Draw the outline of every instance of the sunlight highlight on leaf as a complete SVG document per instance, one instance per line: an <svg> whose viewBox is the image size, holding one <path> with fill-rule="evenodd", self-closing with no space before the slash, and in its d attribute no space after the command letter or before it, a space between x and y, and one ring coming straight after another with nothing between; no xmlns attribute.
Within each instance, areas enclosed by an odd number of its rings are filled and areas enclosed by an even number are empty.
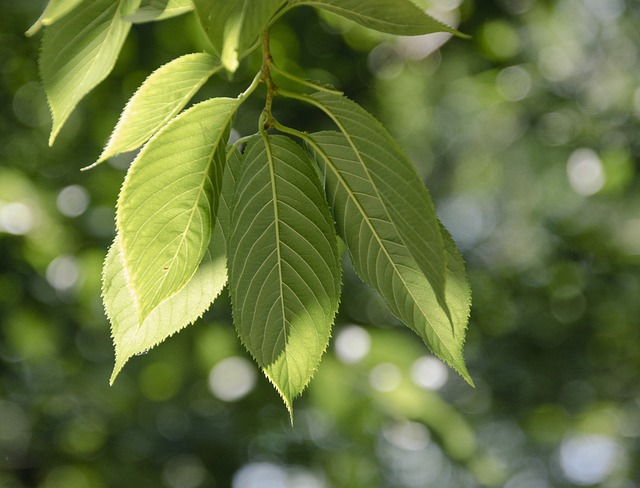
<svg viewBox="0 0 640 488"><path fill-rule="evenodd" d="M52 145L58 133L81 99L103 80L112 70L131 26L130 22L123 20L123 16L138 5L141 0L90 0L80 4L62 19L46 29L43 38L40 59L40 71L52 114L53 123L49 144Z"/></svg>
<svg viewBox="0 0 640 488"><path fill-rule="evenodd" d="M66 15L84 0L50 0L39 19L32 25L26 33L28 37L35 35L42 27L50 25Z"/></svg>
<svg viewBox="0 0 640 488"><path fill-rule="evenodd" d="M242 341L280 393L290 412L292 400L301 393L314 373L327 346L339 299L341 274L334 229L317 174L305 153L290 139L280 136L264 136L251 142L244 157L242 173L239 177L231 220L231 236L229 246L229 279L235 325Z"/></svg>
<svg viewBox="0 0 640 488"><path fill-rule="evenodd" d="M204 53L196 53L182 56L157 69L146 79L127 103L107 144L94 166L119 153L131 151L142 145L181 110L199 89L221 66L211 55Z"/></svg>
<svg viewBox="0 0 640 488"><path fill-rule="evenodd" d="M217 210L222 177L225 164L225 148L230 124L239 104L238 99L216 98L197 104L174 119L155 135L143 149L130 167L118 200L116 223L122 242L124 260L129 280L142 320L159 304L182 288L193 276L210 240L214 217Z"/></svg>

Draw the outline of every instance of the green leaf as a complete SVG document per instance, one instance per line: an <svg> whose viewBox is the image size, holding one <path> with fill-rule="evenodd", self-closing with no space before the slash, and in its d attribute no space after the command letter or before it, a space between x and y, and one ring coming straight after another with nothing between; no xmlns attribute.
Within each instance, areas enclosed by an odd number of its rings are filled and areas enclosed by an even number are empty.
<svg viewBox="0 0 640 488"><path fill-rule="evenodd" d="M217 209L225 158L224 149L231 121L239 105L238 99L216 98L197 104L175 118L160 130L145 146L130 167L118 200L116 222L122 240L123 256L130 286L139 311L139 320L143 321L150 312L163 301L181 289L192 277L205 252L211 236L214 215Z"/></svg>
<svg viewBox="0 0 640 488"><path fill-rule="evenodd" d="M216 224L211 237L209 249L215 249L224 254L224 256L228 256L228 243L230 236L230 220L232 204L238 178L242 168L241 163L241 153L238 151L233 151L228 157L222 181L222 185L216 217ZM225 274L227 271L226 259L225 261Z"/></svg>
<svg viewBox="0 0 640 488"><path fill-rule="evenodd" d="M231 0L224 1L194 0L197 13L217 55L220 56L223 65L231 73L235 72L241 59L254 47L259 36L280 7L284 4L285 0Z"/></svg>
<svg viewBox="0 0 640 488"><path fill-rule="evenodd" d="M405 234L397 222L403 218L401 211L408 211L406 204L415 204L417 209L424 206L400 179L391 175L398 164L383 148L368 151L364 154L353 149L348 138L338 132L320 132L310 136L317 163L324 170L328 200L338 227L338 232L346 243L354 268L362 280L380 293L394 314L421 337L433 352L449 364L471 383L462 354L462 349L468 317L468 288L461 259L447 233L443 235L444 241L433 242L426 234L416 234L410 249ZM437 250L447 254L449 260L443 257L439 260L446 265L445 274L447 285L444 294L447 311L442 307L442 300L437 297L433 285L420 267L411 249L420 243L433 254ZM363 155L388 164L388 182L371 176L363 168ZM424 208L426 221L432 214ZM387 198L395 193L391 202L382 195L387 194ZM417 223L416 231L426 226Z"/></svg>
<svg viewBox="0 0 640 488"><path fill-rule="evenodd" d="M468 37L455 29L430 16L409 0L290 0L291 5L308 5L334 13L371 29L395 35L419 35L437 32L447 32L462 37Z"/></svg>
<svg viewBox="0 0 640 488"><path fill-rule="evenodd" d="M462 354L462 348L468 316L468 294L464 294L464 268L447 233L443 236L429 199L416 190L416 177L409 172L404 158L367 117L356 123L359 110L355 112L349 128L353 133L322 132L310 135L311 144L318 164L325 174L327 195L338 229L348 248L354 268L361 278L380 293L394 314L419 335L432 350L471 383ZM419 263L429 257L434 269L424 271ZM442 265L442 276L438 274Z"/></svg>
<svg viewBox="0 0 640 488"><path fill-rule="evenodd" d="M232 214L228 264L234 322L241 340L279 392L291 414L293 398L300 394L314 373L327 346L333 321L339 302L341 271L334 229L329 210L315 169L305 153L290 139L279 136L264 137L250 143L244 156L243 169L238 181Z"/></svg>
<svg viewBox="0 0 640 488"><path fill-rule="evenodd" d="M349 169L368 185L363 189L380 203L381 208L375 211L391 223L398 240L405 246L430 283L441 307L448 314L448 308L445 298L445 278L446 258L438 220L429 194L411 162L399 145L376 119L356 103L334 92L317 92L303 98L325 111L339 127L345 138L354 167Z"/></svg>
<svg viewBox="0 0 640 488"><path fill-rule="evenodd" d="M40 17L30 28L25 34L29 37L35 35L43 26L47 26L52 24L67 14L84 0L50 0Z"/></svg>
<svg viewBox="0 0 640 488"><path fill-rule="evenodd" d="M194 10L194 6L192 0L146 0L140 8L128 16L124 19L134 23L139 23L154 22L178 16Z"/></svg>
<svg viewBox="0 0 640 488"><path fill-rule="evenodd" d="M220 65L211 55L204 53L196 53L182 56L157 69L147 78L127 103L107 144L94 166L119 153L137 149L180 111L213 73L220 69Z"/></svg>
<svg viewBox="0 0 640 488"><path fill-rule="evenodd" d="M85 0L60 21L48 27L44 33L40 58L40 69L41 75L52 113L53 123L49 144L53 143L61 128L81 99L103 80L111 72L132 24L121 18L138 5L141 0Z"/></svg>
<svg viewBox="0 0 640 488"><path fill-rule="evenodd" d="M103 300L106 313L110 322L115 347L116 359L110 382L112 384L126 362L134 355L143 353L155 346L201 317L225 286L227 279L225 255L223 248L210 247L191 280L177 293L161 303L141 322L139 318L135 297L127 281L122 252L120 236L116 236L105 260L103 271Z"/></svg>

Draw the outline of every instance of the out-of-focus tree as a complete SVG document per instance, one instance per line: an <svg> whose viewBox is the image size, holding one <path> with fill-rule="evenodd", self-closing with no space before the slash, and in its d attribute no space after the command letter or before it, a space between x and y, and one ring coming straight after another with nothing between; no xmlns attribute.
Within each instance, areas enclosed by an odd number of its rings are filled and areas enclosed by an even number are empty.
<svg viewBox="0 0 640 488"><path fill-rule="evenodd" d="M292 428L276 394L262 380L238 342L230 321L228 299L223 297L199 322L140 359L135 357L113 387L108 386L113 349L100 303L100 267L113 232L113 207L129 158L114 158L96 172L77 171L94 160L125 102L150 71L202 43L191 16L134 27L112 75L81 103L53 148L46 147L50 120L36 67L37 43L22 36L42 9L41 1L6 2L0 21L0 264L0 487L68 488L121 486L424 487L505 486L509 488L592 486L631 488L640 478L640 330L638 326L640 230L637 207L640 107L640 9L633 1L432 1L427 7L437 17L455 23L473 39L446 41L433 37L391 39L303 8L282 19L272 33L272 52L287 51L291 68L337 86L381 118L408 151L433 194L438 213L465 255L474 301L465 352L476 389L469 389L410 334L403 333L376 295L347 273L342 302L331 345L308 393L297 403L296 426ZM209 83L201 97L236 94L244 83L243 63L232 82ZM288 122L306 124L313 113L290 112ZM237 121L240 132L251 122Z"/></svg>

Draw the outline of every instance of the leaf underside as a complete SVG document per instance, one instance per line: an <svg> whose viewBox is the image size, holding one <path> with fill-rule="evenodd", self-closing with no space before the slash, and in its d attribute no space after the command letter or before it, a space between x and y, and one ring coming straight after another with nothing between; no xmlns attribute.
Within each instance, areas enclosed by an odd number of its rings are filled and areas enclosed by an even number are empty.
<svg viewBox="0 0 640 488"><path fill-rule="evenodd" d="M123 255L129 283L137 303L141 322L160 303L181 289L192 277L201 261L211 237L214 216L217 209L225 158L225 147L231 121L238 106L238 99L216 98L197 104L175 118L151 139L131 165L118 200L116 220L118 232L122 237Z"/></svg>
<svg viewBox="0 0 640 488"><path fill-rule="evenodd" d="M68 13L59 21L47 27L43 36L40 60L40 72L51 110L53 122L49 143L53 143L61 128L81 99L103 80L112 70L131 26L130 22L123 20L123 16L138 4L141 0L85 0Z"/></svg>
<svg viewBox="0 0 640 488"><path fill-rule="evenodd" d="M337 93L318 92L306 98L329 115L341 130L353 154L354 165L352 169L368 184L367 190L379 200L380 207L379 212L391 223L399 241L408 249L418 267L422 271L433 288L441 308L448 314L448 308L445 298L445 281L446 255L444 251L440 227L430 195L418 175L412 163L398 144L377 120L356 103Z"/></svg>
<svg viewBox="0 0 640 488"><path fill-rule="evenodd" d="M471 383L462 355L462 348L468 316L467 307L469 297L464 288L466 281L460 257L449 248L453 245L447 234L444 244L449 258L446 262L445 276L447 285L443 294L449 309L446 313L435 294L433 286L419 267L413 254L400 234L394 221L384 209L393 206L395 202L387 203L379 196L380 182L366 177L362 169L360 159L344 135L336 132L311 133L317 163L325 173L327 198L337 224L338 232L347 245L354 268L363 281L379 292L395 315L422 338L433 352L449 364Z"/></svg>
<svg viewBox="0 0 640 488"><path fill-rule="evenodd" d="M30 37L36 34L43 26L47 26L52 24L63 17L74 9L79 4L84 0L50 0L39 18L29 29L26 33L27 37Z"/></svg>
<svg viewBox="0 0 640 488"><path fill-rule="evenodd" d="M279 392L290 412L293 398L300 394L313 375L327 346L339 299L341 271L334 230L328 207L316 171L305 153L290 139L279 135L253 139L245 153L242 172L238 180L232 213L228 265L234 323L241 340Z"/></svg>

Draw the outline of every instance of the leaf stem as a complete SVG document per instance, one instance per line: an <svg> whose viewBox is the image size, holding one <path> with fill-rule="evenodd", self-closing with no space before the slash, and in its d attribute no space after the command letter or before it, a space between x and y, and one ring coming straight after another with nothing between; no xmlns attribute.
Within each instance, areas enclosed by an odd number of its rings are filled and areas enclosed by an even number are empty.
<svg viewBox="0 0 640 488"><path fill-rule="evenodd" d="M240 138L228 147L226 151L226 154L227 160L233 152L241 145L248 142L250 140L256 136L255 134L250 134L252 135L245 136Z"/></svg>
<svg viewBox="0 0 640 488"><path fill-rule="evenodd" d="M278 66L275 62L271 62L271 69L278 74L296 83L315 90L320 91L342 95L344 92L325 86L313 81L304 79L297 76L288 72L282 68Z"/></svg>
<svg viewBox="0 0 640 488"><path fill-rule="evenodd" d="M259 84L262 80L262 70L256 74L256 75L249 86L236 98L241 103L249 96L253 93Z"/></svg>
<svg viewBox="0 0 640 488"><path fill-rule="evenodd" d="M265 29L262 34L263 64L261 70L261 80L265 82L267 90L265 105L260 122L260 126L267 129L273 125L272 108L273 99L277 92L277 88L271 76L271 68L273 65L273 59L270 51L269 30Z"/></svg>

